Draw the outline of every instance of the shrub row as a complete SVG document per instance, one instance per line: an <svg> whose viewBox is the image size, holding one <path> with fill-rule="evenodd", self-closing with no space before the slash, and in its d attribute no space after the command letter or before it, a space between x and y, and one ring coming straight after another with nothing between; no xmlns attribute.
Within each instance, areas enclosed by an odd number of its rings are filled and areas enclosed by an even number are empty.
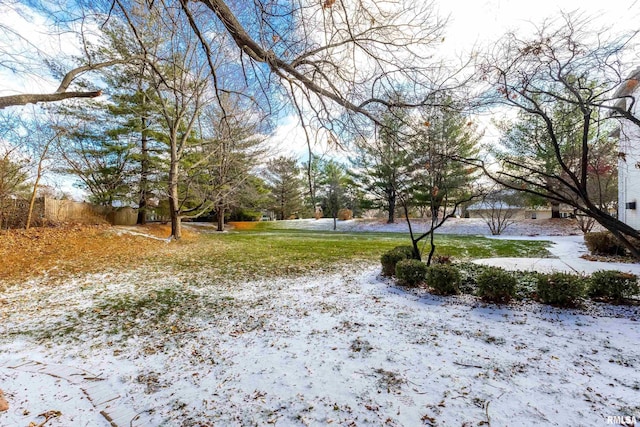
<svg viewBox="0 0 640 427"><path fill-rule="evenodd" d="M596 299L618 303L640 294L640 286L636 275L615 271L598 271L587 277L564 273L543 274L532 272L510 272L498 267L483 266L471 263L451 264L434 264L428 268L425 263L412 258L412 247L396 247L382 256L383 274L390 276L395 275L398 283L405 286L414 287L424 284L435 294L450 295L461 293L476 294L486 302L507 303L513 299L532 298L546 304L568 307L575 306L586 296Z"/></svg>

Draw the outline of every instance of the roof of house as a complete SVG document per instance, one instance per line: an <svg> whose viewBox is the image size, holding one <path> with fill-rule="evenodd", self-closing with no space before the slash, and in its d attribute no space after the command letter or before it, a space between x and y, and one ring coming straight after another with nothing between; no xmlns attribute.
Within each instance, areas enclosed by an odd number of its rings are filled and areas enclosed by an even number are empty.
<svg viewBox="0 0 640 427"><path fill-rule="evenodd" d="M490 210L494 209L513 210L521 210L526 208L519 206L510 205L505 202L498 201L494 203L482 202L478 202L471 205L467 207L467 210L475 211L478 210Z"/></svg>
<svg viewBox="0 0 640 427"><path fill-rule="evenodd" d="M634 92L638 88L640 81L640 67L638 67L625 79L621 83L619 87L614 94L614 98L619 98L627 96Z"/></svg>

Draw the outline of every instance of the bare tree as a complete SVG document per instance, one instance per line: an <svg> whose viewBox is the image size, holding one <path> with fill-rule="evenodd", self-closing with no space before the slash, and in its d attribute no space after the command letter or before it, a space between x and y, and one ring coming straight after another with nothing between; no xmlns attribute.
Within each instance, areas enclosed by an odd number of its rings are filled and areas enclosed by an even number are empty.
<svg viewBox="0 0 640 427"><path fill-rule="evenodd" d="M202 22L192 13L203 5L216 16L239 50L237 60L244 64L244 69L262 71L262 67L256 69L256 64L263 64L287 86L291 84L296 95L305 100L329 128L336 128L328 123L333 109L325 102L328 100L350 111L375 119L373 109L380 105L390 106L394 103L377 96L401 84L412 84L413 96L402 104L420 105L428 101L433 89L434 64L430 57L430 47L441 38L443 22L438 20L430 3L403 1L391 3L372 2L300 2L296 1L275 3L259 1L253 3L253 8L242 8L243 14L239 13L239 6L225 0L204 0L197 2L180 1L185 14L190 17L190 24L207 52L215 52L216 48L201 32ZM205 13L199 19L209 19ZM250 24L253 30L246 30Z"/></svg>
<svg viewBox="0 0 640 427"><path fill-rule="evenodd" d="M171 236L176 239L181 239L181 220L183 215L203 212L207 207L199 205L192 207L186 207L185 202L189 199L180 197L179 186L184 173L181 169L181 163L193 142L195 127L204 107L209 103L207 91L208 83L202 63L193 43L180 32L176 27L172 27L169 32L171 39L166 46L169 62L163 63L162 56L155 62L151 76L161 107L161 114L164 119L168 131L169 149L168 195L171 220ZM203 166L204 160L190 167Z"/></svg>
<svg viewBox="0 0 640 427"><path fill-rule="evenodd" d="M512 191L507 191L499 189L493 189L484 196L479 207L479 214L484 221L488 225L492 235L499 235L514 223L514 217L518 209L521 209L523 204L521 199L517 194Z"/></svg>
<svg viewBox="0 0 640 427"><path fill-rule="evenodd" d="M574 15L566 15L557 21L544 23L533 38L521 39L515 34L509 34L497 45L480 68L482 78L488 85L485 96L493 103L512 107L539 123L543 140L533 141L545 149L556 168L550 168L533 158L506 155L499 159L501 166L497 171L485 161L477 159L468 162L483 168L486 174L501 185L571 206L578 212L593 218L618 238L636 258L640 258L640 251L631 243L630 238L640 238L640 232L612 216L598 203L598 195L591 191L593 156L615 127L614 119L622 117L640 125L640 119L632 115L632 109L619 105L620 96L615 94L626 74L621 56L636 34L612 40L605 40L600 32L590 31L589 22Z"/></svg>
<svg viewBox="0 0 640 427"><path fill-rule="evenodd" d="M7 175L0 178L3 182L2 186L7 188L14 188L18 180L23 176L28 179L28 184L23 183L24 190L30 186L24 226L27 230L31 227L33 212L42 177L50 165L54 144L63 130L54 126L52 119L48 114L34 109L27 114L14 114L5 111L0 117L0 126L3 130L1 139L7 146L4 159L5 173L11 171L12 178ZM13 156L13 161L9 162L9 155ZM15 185L9 185L12 181Z"/></svg>
<svg viewBox="0 0 640 427"><path fill-rule="evenodd" d="M39 115L33 112L31 120L27 121L21 117L22 128L27 132L20 137L24 142L22 146L28 154L35 170L25 225L25 229L29 229L31 226L34 208L41 180L46 171L50 166L49 164L52 159L53 149L64 129L55 125L51 116L42 114Z"/></svg>

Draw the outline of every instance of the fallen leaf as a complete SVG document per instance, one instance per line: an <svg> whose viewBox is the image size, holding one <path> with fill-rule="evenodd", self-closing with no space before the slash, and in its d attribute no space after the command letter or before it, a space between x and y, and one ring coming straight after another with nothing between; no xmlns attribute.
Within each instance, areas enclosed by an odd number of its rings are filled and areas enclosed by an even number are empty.
<svg viewBox="0 0 640 427"><path fill-rule="evenodd" d="M4 397L4 395L2 390L0 390L0 412L3 412L8 410L9 409L9 405L7 401Z"/></svg>

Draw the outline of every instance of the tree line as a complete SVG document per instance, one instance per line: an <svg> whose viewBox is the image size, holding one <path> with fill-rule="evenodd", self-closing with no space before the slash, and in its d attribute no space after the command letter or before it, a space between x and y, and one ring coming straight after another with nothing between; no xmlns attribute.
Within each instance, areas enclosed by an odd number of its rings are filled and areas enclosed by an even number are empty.
<svg viewBox="0 0 640 427"><path fill-rule="evenodd" d="M336 162L324 164L324 177L315 177L312 139L306 134L310 156L305 168L308 205L316 209L316 185L326 187L325 208L333 213L333 202L352 185L365 195L363 203L386 209L392 222L396 211L419 210L433 218L431 232L414 237L414 248L462 204L483 196L482 178L539 200L571 206L577 214L594 219L618 237L637 258L640 254L632 242L640 233L612 215L616 163L625 156L615 154L615 131L621 120L640 127L636 111L628 52L634 48L636 33L619 35L603 30L594 32L589 20L572 13L543 22L532 35L507 34L484 52L476 52L457 67L433 57L446 25L431 5L406 1L397 4L321 2L254 2L250 5L230 0L174 1L118 0L88 4L69 2L85 24L80 31L69 13L46 3L31 3L59 26L77 31L83 51L73 63L50 57L47 62L61 86L53 93L0 96L0 108L43 101L56 119L49 129L65 160L66 171L79 176L92 195L105 204L124 197L141 207L141 223L152 194L162 194L172 218L172 234L179 239L181 219L214 212L221 218L243 197L261 192L256 166L265 160L263 141L283 114L296 114L305 128L322 129L335 146L351 150L350 174ZM497 109L515 111L515 117L499 124L503 135L489 147L481 147L473 116ZM19 71L15 60L2 63ZM61 105L49 102L71 98Z"/></svg>

